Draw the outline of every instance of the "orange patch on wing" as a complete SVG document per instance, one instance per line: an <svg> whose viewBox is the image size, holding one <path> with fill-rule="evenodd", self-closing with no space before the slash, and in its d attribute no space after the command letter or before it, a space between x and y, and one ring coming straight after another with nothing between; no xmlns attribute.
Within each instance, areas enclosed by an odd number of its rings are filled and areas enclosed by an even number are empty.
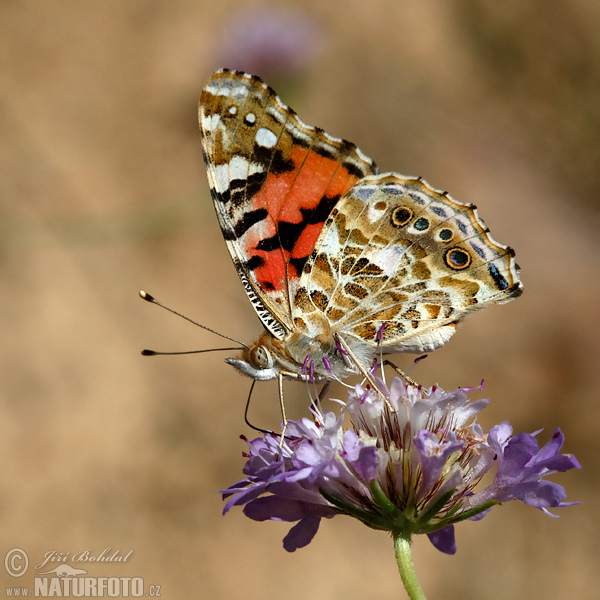
<svg viewBox="0 0 600 600"><path fill-rule="evenodd" d="M292 258L303 258L309 255L312 251L320 234L324 224L323 222L318 222L320 223L311 224L306 227L298 239L292 251Z"/></svg>
<svg viewBox="0 0 600 600"><path fill-rule="evenodd" d="M266 220L260 235L262 239L275 235L277 222L301 223L303 218L301 209L315 209L324 196L331 198L341 196L357 182L358 178L352 175L337 161L326 157L316 152L298 146L291 149L289 157L295 169L281 173L269 173L263 186L252 199L251 210L266 209L271 219ZM258 256L264 260L264 264L254 270L254 275L261 286L268 291L280 291L285 288L289 279L295 279L300 275L293 266L288 265L290 258L301 258L309 256L325 223L317 222L306 226L299 237L291 254L283 249L264 251L256 250L256 246L260 243L261 239L247 239L249 254Z"/></svg>
<svg viewBox="0 0 600 600"><path fill-rule="evenodd" d="M254 274L259 284L268 291L282 291L286 286L287 279L286 275L289 257L287 252L280 250L275 250L270 252L258 251L254 253L264 259L264 264L254 269Z"/></svg>
<svg viewBox="0 0 600 600"><path fill-rule="evenodd" d="M346 168L341 166L335 173L333 179L327 189L327 197L333 197L337 195L342 196L359 180L359 178L349 173Z"/></svg>
<svg viewBox="0 0 600 600"><path fill-rule="evenodd" d="M293 223L299 223L302 219L301 209L308 209L316 207L324 194L328 182L331 178L336 165L333 161L328 161L313 151L305 153L303 149L294 149L290 155L295 165L303 160L300 167L295 173L296 177L278 216L278 220Z"/></svg>
<svg viewBox="0 0 600 600"><path fill-rule="evenodd" d="M289 158L295 166L294 170L278 174L270 173L267 178L263 187L255 196L252 203L252 209L266 208L269 214L277 221L285 221L291 223L299 223L302 219L301 209L315 208L323 196L333 197L337 195L342 195L358 180L355 176L351 176L345 168L338 162L313 151L308 151L304 148L299 146L291 149Z"/></svg>

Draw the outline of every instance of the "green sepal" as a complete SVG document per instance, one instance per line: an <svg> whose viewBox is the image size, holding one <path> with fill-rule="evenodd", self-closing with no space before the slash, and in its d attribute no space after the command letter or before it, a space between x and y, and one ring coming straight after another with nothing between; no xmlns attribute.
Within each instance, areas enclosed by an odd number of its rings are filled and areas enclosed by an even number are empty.
<svg viewBox="0 0 600 600"><path fill-rule="evenodd" d="M447 492L441 496L429 507L427 511L423 513L416 519L415 524L417 527L426 526L429 521L434 518L435 515L439 513L442 508L454 494L457 490L453 489Z"/></svg>

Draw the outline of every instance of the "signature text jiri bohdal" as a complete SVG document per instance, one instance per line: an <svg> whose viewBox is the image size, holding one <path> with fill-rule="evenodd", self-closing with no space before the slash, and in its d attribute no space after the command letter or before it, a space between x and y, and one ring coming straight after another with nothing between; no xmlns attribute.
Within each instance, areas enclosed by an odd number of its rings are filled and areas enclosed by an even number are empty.
<svg viewBox="0 0 600 600"><path fill-rule="evenodd" d="M125 555L118 550L114 550L109 546L99 553L95 553L92 549L83 550L72 554L69 552L60 552L52 550L45 553L43 561L33 568L40 569L49 564L66 562L73 563L78 562L82 563L103 562L127 562L133 553L132 549Z"/></svg>

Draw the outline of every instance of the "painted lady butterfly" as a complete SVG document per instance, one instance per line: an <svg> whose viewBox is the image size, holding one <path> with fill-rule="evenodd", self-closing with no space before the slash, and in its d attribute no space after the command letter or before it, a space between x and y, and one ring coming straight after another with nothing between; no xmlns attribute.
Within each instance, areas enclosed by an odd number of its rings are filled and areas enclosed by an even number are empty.
<svg viewBox="0 0 600 600"><path fill-rule="evenodd" d="M220 226L244 288L267 331L238 358L226 361L257 381L284 377L325 381L367 371L381 350L386 353L431 351L445 344L465 315L489 304L509 301L523 292L512 248L494 242L474 206L462 204L418 178L391 173L377 174L377 166L354 145L303 123L278 97L275 92L254 75L222 69L209 78L200 99L199 116L209 183Z"/></svg>

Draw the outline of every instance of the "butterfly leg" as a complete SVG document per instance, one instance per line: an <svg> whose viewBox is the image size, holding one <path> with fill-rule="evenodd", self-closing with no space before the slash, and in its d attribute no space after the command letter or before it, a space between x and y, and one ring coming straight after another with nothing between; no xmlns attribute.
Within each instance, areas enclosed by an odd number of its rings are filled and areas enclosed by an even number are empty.
<svg viewBox="0 0 600 600"><path fill-rule="evenodd" d="M331 384L331 382L329 381L325 383L325 384L319 393L318 398L319 404L324 399L328 392Z"/></svg>
<svg viewBox="0 0 600 600"><path fill-rule="evenodd" d="M256 380L253 380L247 400L244 415L244 419L246 424L252 429L261 433L266 434L273 434L275 433L271 430L258 427L250 422L248 415L250 404L251 399Z"/></svg>
<svg viewBox="0 0 600 600"><path fill-rule="evenodd" d="M416 381L411 378L401 369L389 360L387 359L383 361L383 366L388 366L392 367L395 371L406 383L415 387L421 387Z"/></svg>
<svg viewBox="0 0 600 600"><path fill-rule="evenodd" d="M279 371L278 378L279 398L283 424L282 429L279 445L280 450L282 448L286 429L287 427L287 419L285 409L284 399L283 392L283 375Z"/></svg>

